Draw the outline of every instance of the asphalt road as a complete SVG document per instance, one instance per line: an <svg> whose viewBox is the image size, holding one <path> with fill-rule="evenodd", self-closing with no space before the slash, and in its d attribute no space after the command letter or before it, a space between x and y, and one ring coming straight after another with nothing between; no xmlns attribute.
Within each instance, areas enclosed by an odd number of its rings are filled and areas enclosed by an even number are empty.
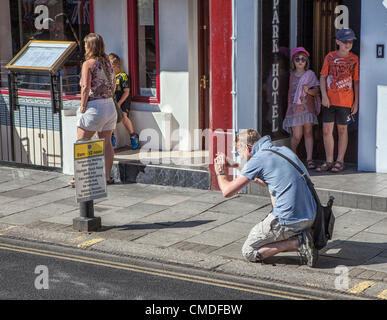
<svg viewBox="0 0 387 320"><path fill-rule="evenodd" d="M312 300L324 298L324 293L311 291L305 288L292 288L277 284L270 284L228 276L155 263L98 253L92 251L60 247L16 240L0 239L0 299L49 300L78 300L89 299L96 300L100 299L109 300L113 299L144 300L162 300L166 301L179 300L287 300Z"/></svg>

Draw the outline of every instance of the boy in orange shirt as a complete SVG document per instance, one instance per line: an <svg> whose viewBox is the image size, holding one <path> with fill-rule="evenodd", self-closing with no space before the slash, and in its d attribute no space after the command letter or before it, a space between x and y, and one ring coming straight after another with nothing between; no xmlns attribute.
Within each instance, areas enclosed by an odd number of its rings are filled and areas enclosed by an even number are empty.
<svg viewBox="0 0 387 320"><path fill-rule="evenodd" d="M339 50L331 52L325 57L324 63L321 71L320 86L322 95L323 115L323 133L326 161L316 170L321 172L326 171L339 172L344 170L344 159L348 144L348 123L351 119L351 115L355 115L358 111L359 105L359 60L358 56L352 53L353 41L357 39L352 29L340 29L336 35L336 40ZM334 162L334 143L333 132L335 123L337 124L338 134L338 154L336 162Z"/></svg>

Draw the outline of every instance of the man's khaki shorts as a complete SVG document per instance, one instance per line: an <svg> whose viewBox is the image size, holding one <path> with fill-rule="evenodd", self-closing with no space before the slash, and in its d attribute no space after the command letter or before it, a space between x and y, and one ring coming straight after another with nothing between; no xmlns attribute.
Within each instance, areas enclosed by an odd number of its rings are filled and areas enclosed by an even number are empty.
<svg viewBox="0 0 387 320"><path fill-rule="evenodd" d="M272 243L286 240L296 236L312 226L313 221L305 221L291 225L287 226L281 226L279 222L278 218L269 213L267 217L251 229L247 239L244 244L242 248L242 254L247 260L252 262L256 262L257 255L258 249L265 245Z"/></svg>

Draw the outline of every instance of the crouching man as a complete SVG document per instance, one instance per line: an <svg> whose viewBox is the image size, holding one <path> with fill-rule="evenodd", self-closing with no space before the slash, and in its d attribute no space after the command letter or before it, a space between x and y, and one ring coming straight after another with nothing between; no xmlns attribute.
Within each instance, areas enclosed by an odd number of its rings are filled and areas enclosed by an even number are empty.
<svg viewBox="0 0 387 320"><path fill-rule="evenodd" d="M243 168L240 176L232 181L228 180L225 172L227 168L237 166L226 159L225 154L218 154L214 161L219 187L225 197L231 197L236 194L251 182L255 182L268 187L272 201L272 210L265 219L252 228L242 249L242 254L250 262L261 262L265 259L285 251L298 251L304 263L311 267L315 267L318 257L318 251L314 248L310 230L316 215L316 203L305 181L297 170L285 159L269 150L277 151L293 161L308 175L306 168L294 153L288 147L277 147L273 145L269 136L261 137L256 130L241 130L235 142L240 157L248 161Z"/></svg>

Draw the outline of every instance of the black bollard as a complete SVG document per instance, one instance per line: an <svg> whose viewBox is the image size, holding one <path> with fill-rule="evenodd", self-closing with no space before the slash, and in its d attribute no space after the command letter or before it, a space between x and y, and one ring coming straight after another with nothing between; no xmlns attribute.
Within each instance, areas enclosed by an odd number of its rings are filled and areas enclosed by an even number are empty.
<svg viewBox="0 0 387 320"><path fill-rule="evenodd" d="M78 217L73 219L73 229L77 230L78 231L84 231L88 232L95 231L99 230L101 227L101 217L95 217L94 214L94 205L93 200L88 200L90 201L86 201L80 202L80 217Z"/></svg>

